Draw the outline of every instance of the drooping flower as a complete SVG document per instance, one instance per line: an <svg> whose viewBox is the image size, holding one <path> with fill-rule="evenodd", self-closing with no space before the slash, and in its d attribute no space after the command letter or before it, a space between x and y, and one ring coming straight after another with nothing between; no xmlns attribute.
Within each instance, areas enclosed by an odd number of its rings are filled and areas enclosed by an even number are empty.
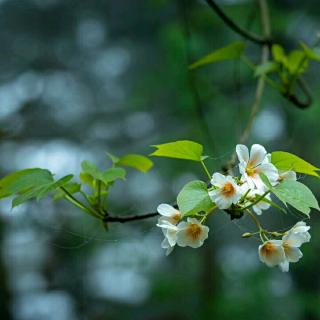
<svg viewBox="0 0 320 320"><path fill-rule="evenodd" d="M177 229L178 227L176 242L178 245L182 247L189 246L193 248L196 248L201 247L204 241L208 237L209 227L206 226L201 224L197 219L193 218L189 218L188 217L187 222L183 221L178 224Z"/></svg>
<svg viewBox="0 0 320 320"><path fill-rule="evenodd" d="M181 220L182 216L181 212L172 206L168 204L160 204L157 208L157 212L162 216L158 219L158 223L160 224L165 221L167 221L174 225L175 225Z"/></svg>
<svg viewBox="0 0 320 320"><path fill-rule="evenodd" d="M239 170L242 175L242 181L249 183L250 188L263 188L264 184L261 179L259 174L262 173L266 175L272 185L276 184L279 176L278 171L275 166L271 163L266 151L264 147L258 144L253 144L250 151L250 155L248 149L245 145L239 144L236 147L236 151L239 161Z"/></svg>
<svg viewBox="0 0 320 320"><path fill-rule="evenodd" d="M286 260L285 253L284 249L282 245L282 240L269 240L260 245L259 248L259 254L260 260L268 266L273 267L285 262Z"/></svg>
<svg viewBox="0 0 320 320"><path fill-rule="evenodd" d="M178 229L176 225L173 224L168 221L162 221L157 224L157 226L161 228L165 238L163 240L161 244L162 249L166 249L166 255L168 256L173 250L176 244L177 240L177 233Z"/></svg>
<svg viewBox="0 0 320 320"><path fill-rule="evenodd" d="M269 240L265 242L259 246L259 254L260 260L268 266L273 267L278 265L282 272L289 272L289 264L297 262L301 259L303 255L300 249L299 249L303 243L309 242L311 237L308 231L311 228L301 221L299 222L286 233L282 238L282 240Z"/></svg>
<svg viewBox="0 0 320 320"><path fill-rule="evenodd" d="M212 185L218 188L209 192L209 196L211 197L212 201L216 203L217 207L221 209L225 209L229 208L232 204L236 204L238 202L242 195L241 191L239 187L231 176L225 176L219 173L214 173L211 180Z"/></svg>
<svg viewBox="0 0 320 320"><path fill-rule="evenodd" d="M280 269L284 272L289 271L289 263L294 263L299 261L303 256L301 250L299 249L303 243L309 242L311 237L308 231L311 228L302 221L297 223L294 227L289 230L287 234L283 236L282 241L282 245L284 249L286 260L279 265Z"/></svg>

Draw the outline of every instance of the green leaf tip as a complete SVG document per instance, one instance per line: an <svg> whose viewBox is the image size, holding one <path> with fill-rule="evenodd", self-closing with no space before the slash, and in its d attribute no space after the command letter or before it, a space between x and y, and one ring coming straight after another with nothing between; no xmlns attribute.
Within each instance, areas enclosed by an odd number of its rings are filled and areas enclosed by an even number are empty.
<svg viewBox="0 0 320 320"><path fill-rule="evenodd" d="M202 157L203 147L201 144L191 141L187 140L181 140L179 141L172 142L156 145L152 145L153 148L154 146L157 150L150 154L150 156L155 156L172 158L190 160L200 162L202 161Z"/></svg>
<svg viewBox="0 0 320 320"><path fill-rule="evenodd" d="M190 70L210 64L221 61L223 61L239 59L241 56L245 47L245 46L244 42L240 41L236 41L224 47L218 49L208 54L201 58L197 61L193 63L188 67Z"/></svg>
<svg viewBox="0 0 320 320"><path fill-rule="evenodd" d="M272 152L271 157L271 161L275 166L278 170L289 171L287 170L292 170L296 172L305 174L313 176L319 177L319 174L316 172L320 170L320 169L297 156L288 152L278 151L274 152Z"/></svg>

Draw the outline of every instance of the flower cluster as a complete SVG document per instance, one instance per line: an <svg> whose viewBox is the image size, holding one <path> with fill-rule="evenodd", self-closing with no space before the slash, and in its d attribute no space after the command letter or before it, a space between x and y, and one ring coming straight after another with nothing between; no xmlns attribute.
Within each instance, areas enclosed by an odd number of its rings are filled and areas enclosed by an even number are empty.
<svg viewBox="0 0 320 320"><path fill-rule="evenodd" d="M207 212L199 212L187 216L187 220L183 221L184 215L177 209L167 204L158 205L158 212L161 216L157 225L163 230L164 238L161 246L166 250L166 255L170 254L176 245L183 247L188 246L195 248L200 247L208 236L209 228L203 224L209 214L216 208L233 212L247 213L254 221L258 228L258 232L252 233L245 233L242 237L249 237L259 234L262 243L259 247L259 256L261 261L270 267L279 266L282 271L288 271L290 262L297 262L302 256L300 246L304 243L310 241L309 227L302 220L289 230L285 232L272 232L262 228L257 216L261 215L263 211L269 209L271 205L275 205L272 201L270 194L271 189L284 181L296 181L296 172L291 170L279 171L271 161L271 156L264 147L258 144L252 145L250 152L246 146L240 144L235 147L239 162L238 167L239 175L235 176L222 174L217 172L211 176L211 185L208 189L208 194L213 204L213 209Z"/></svg>
<svg viewBox="0 0 320 320"><path fill-rule="evenodd" d="M308 231L311 228L304 223L306 222L299 222L284 235L281 240L269 240L265 242L259 246L259 252L260 260L270 267L279 266L282 271L287 272L289 269L289 262L293 263L298 261L303 255L299 248L304 243L309 242L311 237Z"/></svg>

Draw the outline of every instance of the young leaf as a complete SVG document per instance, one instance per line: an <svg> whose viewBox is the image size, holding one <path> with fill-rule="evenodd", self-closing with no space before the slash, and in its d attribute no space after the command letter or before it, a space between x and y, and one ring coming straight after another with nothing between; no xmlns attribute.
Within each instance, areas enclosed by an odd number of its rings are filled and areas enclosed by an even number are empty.
<svg viewBox="0 0 320 320"><path fill-rule="evenodd" d="M209 196L206 183L196 180L197 181L192 181L186 184L180 192L177 198L177 202L179 209L182 213L186 215L190 215L195 214L201 211L208 212L214 205Z"/></svg>
<svg viewBox="0 0 320 320"><path fill-rule="evenodd" d="M283 47L277 44L273 44L275 45L272 45L272 51L273 59L277 62L284 64L286 64L287 58L284 51Z"/></svg>
<svg viewBox="0 0 320 320"><path fill-rule="evenodd" d="M108 152L106 152L107 156L109 157L113 164L114 162L114 164L117 163L119 160L120 159L116 156Z"/></svg>
<svg viewBox="0 0 320 320"><path fill-rule="evenodd" d="M226 46L218 49L207 55L201 58L200 59L189 66L189 69L194 69L202 66L220 61L232 60L239 59L241 56L245 47L244 43L240 41L237 41Z"/></svg>
<svg viewBox="0 0 320 320"><path fill-rule="evenodd" d="M67 184L73 177L73 175L71 174L66 176L65 176L58 180L52 183L51 183L45 187L39 192L37 196L37 200L40 200L52 191Z"/></svg>
<svg viewBox="0 0 320 320"><path fill-rule="evenodd" d="M73 182L69 182L63 186L70 194L73 194L78 192L81 190L81 186L79 183ZM63 198L65 197L65 193L63 190L59 189L57 189L54 195L54 200L58 200Z"/></svg>
<svg viewBox="0 0 320 320"><path fill-rule="evenodd" d="M290 170L301 173L314 176L319 176L319 174L315 171L319 171L320 169L311 164L295 155L287 152L280 151L276 151L271 154L271 161L275 166L277 169L285 171Z"/></svg>
<svg viewBox="0 0 320 320"><path fill-rule="evenodd" d="M153 162L148 158L144 156L136 154L128 154L123 156L114 163L117 164L115 165L132 167L138 170L144 172L148 172L146 171L150 170L153 165Z"/></svg>
<svg viewBox="0 0 320 320"><path fill-rule="evenodd" d="M46 185L54 181L52 173L50 171L38 168L31 169L27 169L15 172L5 177L0 180L0 198L4 198L14 194L24 192L32 188L39 187Z"/></svg>
<svg viewBox="0 0 320 320"><path fill-rule="evenodd" d="M255 71L254 76L257 77L274 72L278 71L279 67L279 65L278 63L269 61L269 62L264 63L259 65L255 68Z"/></svg>
<svg viewBox="0 0 320 320"><path fill-rule="evenodd" d="M203 147L202 145L192 141L184 140L180 140L182 141L171 142L163 144L155 145L151 146L158 149L149 155L156 156L172 158L183 159L195 161L202 161L202 157Z"/></svg>
<svg viewBox="0 0 320 320"><path fill-rule="evenodd" d="M124 169L120 168L111 168L107 170L100 175L99 180L100 180L106 184L108 184L118 179L125 179L126 172Z"/></svg>
<svg viewBox="0 0 320 320"><path fill-rule="evenodd" d="M88 174L94 178L95 179L99 179L101 175L101 171L93 164L90 162L86 160L81 163L81 167L84 173Z"/></svg>
<svg viewBox="0 0 320 320"><path fill-rule="evenodd" d="M300 50L293 50L289 55L287 60L287 64L286 66L291 74L300 74L304 72L307 69L308 65L308 60L304 52Z"/></svg>
<svg viewBox="0 0 320 320"><path fill-rule="evenodd" d="M320 62L320 53L315 50L316 49L309 48L306 44L302 43L299 45L301 45L305 53L310 60L313 60L317 62Z"/></svg>
<svg viewBox="0 0 320 320"><path fill-rule="evenodd" d="M320 210L317 200L313 194L310 189L300 182L286 180L288 181L284 181L273 188L272 191L284 204L289 204L299 211L309 216L311 208L315 209Z"/></svg>

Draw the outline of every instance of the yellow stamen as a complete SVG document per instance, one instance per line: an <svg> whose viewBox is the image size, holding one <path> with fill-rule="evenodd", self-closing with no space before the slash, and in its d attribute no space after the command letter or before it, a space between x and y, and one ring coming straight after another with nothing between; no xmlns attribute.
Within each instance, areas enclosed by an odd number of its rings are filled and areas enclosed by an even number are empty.
<svg viewBox="0 0 320 320"><path fill-rule="evenodd" d="M202 232L202 227L195 223L191 223L193 224L189 224L186 231L188 236L195 240L199 238Z"/></svg>
<svg viewBox="0 0 320 320"><path fill-rule="evenodd" d="M222 188L221 190L222 194L226 197L230 197L234 195L236 191L232 183L231 182L227 182Z"/></svg>

